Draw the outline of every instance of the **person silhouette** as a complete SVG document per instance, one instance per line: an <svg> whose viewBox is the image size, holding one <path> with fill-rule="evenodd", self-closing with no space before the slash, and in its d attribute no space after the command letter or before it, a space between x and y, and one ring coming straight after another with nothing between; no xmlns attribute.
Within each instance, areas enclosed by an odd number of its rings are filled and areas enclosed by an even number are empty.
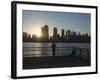
<svg viewBox="0 0 100 80"><path fill-rule="evenodd" d="M55 56L55 52L56 46L54 42L53 42L51 46L52 47L52 51L54 57Z"/></svg>

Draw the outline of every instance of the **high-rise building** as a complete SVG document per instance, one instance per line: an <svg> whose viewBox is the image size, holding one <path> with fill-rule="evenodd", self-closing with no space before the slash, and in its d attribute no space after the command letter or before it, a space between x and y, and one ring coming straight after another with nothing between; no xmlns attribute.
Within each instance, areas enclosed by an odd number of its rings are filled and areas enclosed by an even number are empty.
<svg viewBox="0 0 100 80"><path fill-rule="evenodd" d="M28 38L31 38L31 34L30 35L29 33Z"/></svg>
<svg viewBox="0 0 100 80"><path fill-rule="evenodd" d="M49 38L49 30L48 25L43 25L45 26L41 27L41 31L42 37L41 35L42 40L48 40Z"/></svg>
<svg viewBox="0 0 100 80"><path fill-rule="evenodd" d="M54 27L53 32L53 36L56 36L57 34L57 29L58 28Z"/></svg>
<svg viewBox="0 0 100 80"><path fill-rule="evenodd" d="M81 36L81 34L82 33L78 32L78 36Z"/></svg>
<svg viewBox="0 0 100 80"><path fill-rule="evenodd" d="M69 30L66 31L67 40L69 40L70 39L71 31Z"/></svg>
<svg viewBox="0 0 100 80"><path fill-rule="evenodd" d="M65 35L64 34L65 30L63 28L61 31L61 36L63 39Z"/></svg>
<svg viewBox="0 0 100 80"><path fill-rule="evenodd" d="M23 32L23 37L25 40L28 36L28 33L27 32Z"/></svg>
<svg viewBox="0 0 100 80"><path fill-rule="evenodd" d="M67 36L68 38L68 32L66 30L65 37L66 35L66 40L68 40Z"/></svg>
<svg viewBox="0 0 100 80"><path fill-rule="evenodd" d="M57 29L55 26L53 29L53 35L52 39L54 40L58 40L58 36Z"/></svg>
<svg viewBox="0 0 100 80"><path fill-rule="evenodd" d="M88 37L88 33L86 33L85 36Z"/></svg>

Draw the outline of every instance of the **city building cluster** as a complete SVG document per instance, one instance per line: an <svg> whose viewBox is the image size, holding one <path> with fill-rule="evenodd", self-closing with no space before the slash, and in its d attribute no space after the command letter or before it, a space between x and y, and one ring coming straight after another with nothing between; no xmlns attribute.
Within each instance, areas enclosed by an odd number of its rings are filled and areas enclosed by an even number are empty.
<svg viewBox="0 0 100 80"><path fill-rule="evenodd" d="M81 34L80 32L70 31L72 30L66 30L62 29L60 34L59 35L58 30L55 26L53 29L53 33L51 37L49 34L49 26L47 25L43 25L45 26L41 27L41 35L39 38L37 35L33 34L32 35L26 32L23 32L23 41L26 42L39 42L37 41L44 42L54 42L52 41L59 42L86 42L86 43L90 42L90 35L88 35L88 33Z"/></svg>

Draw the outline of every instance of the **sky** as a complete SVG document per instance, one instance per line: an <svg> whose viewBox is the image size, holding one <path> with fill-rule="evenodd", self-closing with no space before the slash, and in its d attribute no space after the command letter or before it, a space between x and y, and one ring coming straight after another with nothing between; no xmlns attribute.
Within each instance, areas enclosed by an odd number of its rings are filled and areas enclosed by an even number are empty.
<svg viewBox="0 0 100 80"><path fill-rule="evenodd" d="M64 29L65 31L69 29L72 31L84 33L86 33L90 34L90 25L91 27L90 23L91 25L90 21L91 15L88 13L79 13L63 12L59 12L45 11L41 11L27 10L23 10L22 15L22 20L23 32L27 32L31 34L36 34L34 35L40 36L41 34L41 27L43 27L46 23L49 27L49 35L52 35L53 31L53 29L55 26L58 30L58 34L61 34L61 29Z"/></svg>

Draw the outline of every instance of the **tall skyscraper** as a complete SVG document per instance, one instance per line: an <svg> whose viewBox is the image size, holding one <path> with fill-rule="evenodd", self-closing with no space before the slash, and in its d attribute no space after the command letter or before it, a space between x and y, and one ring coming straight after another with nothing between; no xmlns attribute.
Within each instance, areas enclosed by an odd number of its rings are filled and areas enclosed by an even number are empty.
<svg viewBox="0 0 100 80"><path fill-rule="evenodd" d="M70 38L71 32L72 31L68 30L66 31L67 39L68 41Z"/></svg>
<svg viewBox="0 0 100 80"><path fill-rule="evenodd" d="M56 36L57 34L57 28L55 26L53 30L53 35Z"/></svg>
<svg viewBox="0 0 100 80"><path fill-rule="evenodd" d="M64 35L65 30L63 28L61 31L61 37L64 38L65 34Z"/></svg>
<svg viewBox="0 0 100 80"><path fill-rule="evenodd" d="M41 27L41 31L42 37L41 35L42 40L48 40L49 38L49 30L48 25L43 25L45 26Z"/></svg>
<svg viewBox="0 0 100 80"><path fill-rule="evenodd" d="M78 36L81 36L81 34L82 33L78 32Z"/></svg>
<svg viewBox="0 0 100 80"><path fill-rule="evenodd" d="M67 30L65 36L66 34L66 40L68 40L67 36L68 38L68 34Z"/></svg>
<svg viewBox="0 0 100 80"><path fill-rule="evenodd" d="M53 29L53 38L52 36L53 40L57 40L58 38L57 28L55 26Z"/></svg>

